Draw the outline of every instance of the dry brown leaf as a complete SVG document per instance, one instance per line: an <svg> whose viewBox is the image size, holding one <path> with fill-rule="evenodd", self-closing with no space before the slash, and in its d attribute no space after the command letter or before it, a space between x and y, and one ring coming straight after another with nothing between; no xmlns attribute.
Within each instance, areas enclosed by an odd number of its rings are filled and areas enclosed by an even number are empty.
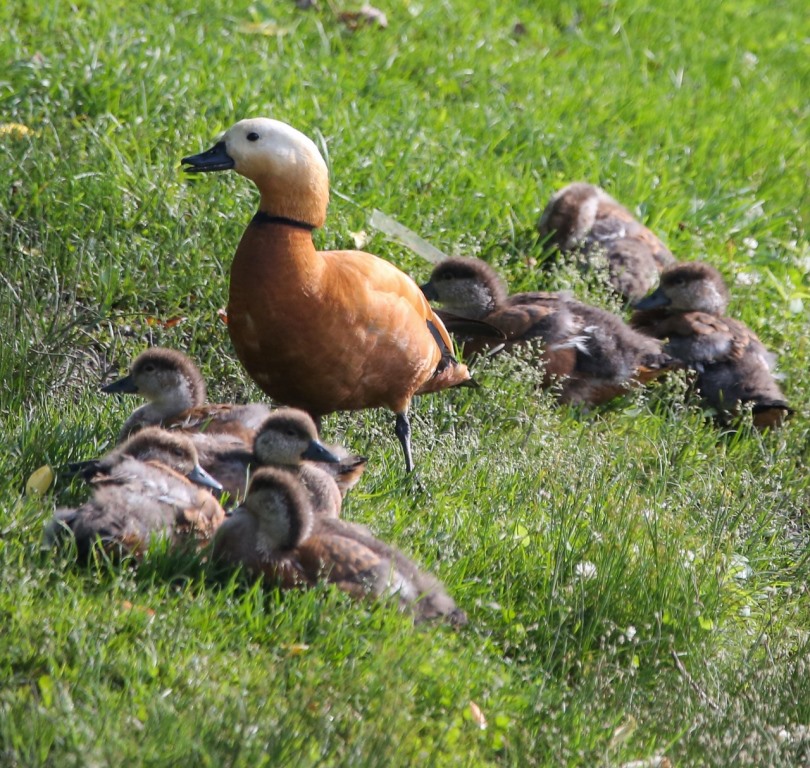
<svg viewBox="0 0 810 768"><path fill-rule="evenodd" d="M293 643L284 646L289 653L294 656L301 655L309 650L309 645L302 643Z"/></svg>
<svg viewBox="0 0 810 768"><path fill-rule="evenodd" d="M157 325L163 328L168 329L174 327L187 319L186 317L180 316L174 316L166 320L162 320L153 316L149 316L146 320L148 326L155 326Z"/></svg>
<svg viewBox="0 0 810 768"><path fill-rule="evenodd" d="M373 6L366 4L358 11L345 11L338 14L338 20L346 25L352 32L362 26L377 26L385 29L388 25L386 14Z"/></svg>
<svg viewBox="0 0 810 768"><path fill-rule="evenodd" d="M146 614L147 616L152 617L156 615L155 611L153 609L142 606L137 606L127 600L121 601L121 607L125 610L134 611Z"/></svg>
<svg viewBox="0 0 810 768"><path fill-rule="evenodd" d="M485 716L478 704L474 701L470 699L469 707L472 719L478 726L481 730L485 730L488 724Z"/></svg>
<svg viewBox="0 0 810 768"><path fill-rule="evenodd" d="M228 315L226 309L221 308L217 310L217 315L222 322L226 325L228 324Z"/></svg>

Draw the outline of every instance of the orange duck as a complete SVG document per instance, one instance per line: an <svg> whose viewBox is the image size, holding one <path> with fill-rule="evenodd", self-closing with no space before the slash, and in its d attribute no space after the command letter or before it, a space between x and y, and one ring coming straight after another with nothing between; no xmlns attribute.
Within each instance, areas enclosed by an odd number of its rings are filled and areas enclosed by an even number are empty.
<svg viewBox="0 0 810 768"><path fill-rule="evenodd" d="M630 323L638 330L659 339L666 339L665 350L697 372L696 389L706 403L717 411L723 419L736 413L740 404L752 404L753 424L759 428L778 426L792 412L773 374L775 358L763 345L755 334L742 323L724 315L729 301L728 289L721 275L714 267L702 262L688 262L674 265L663 271L658 289L637 304Z"/></svg>
<svg viewBox="0 0 810 768"><path fill-rule="evenodd" d="M196 449L188 436L154 427L142 430L95 464L95 473L90 481L93 488L93 496L79 508L57 510L55 518L45 530L45 541L49 544L58 543L68 531L75 539L79 556L84 560L96 542L112 553L124 551L140 555L154 537L168 538L173 545L186 540L207 540L226 517L217 500L205 488L221 489L220 485L199 466Z"/></svg>
<svg viewBox="0 0 810 768"><path fill-rule="evenodd" d="M241 238L231 269L227 327L238 356L251 377L275 401L305 410L317 419L334 411L384 407L396 413L396 434L402 446L408 471L413 469L408 408L413 396L471 382L467 368L454 359L449 334L413 281L393 265L373 255L358 251L316 251L311 232L324 224L329 195L328 168L312 140L283 122L263 118L238 121L211 150L181 160L190 172L210 172L231 169L253 181L260 191L260 207Z"/></svg>
<svg viewBox="0 0 810 768"><path fill-rule="evenodd" d="M506 285L492 267L479 259L451 258L439 263L422 289L428 298L439 301L449 312L448 327L453 327L453 317L481 320L503 332L506 337L505 348L541 340L545 375L544 387L558 379L562 380L561 401L571 403L601 404L627 391L632 385L646 383L673 367L675 361L662 351L661 343L631 329L621 318L605 310L576 301L565 293L531 292L508 295ZM501 344L488 335L473 335L459 336L467 353L477 352Z"/></svg>
<svg viewBox="0 0 810 768"><path fill-rule="evenodd" d="M227 565L244 567L256 576L262 576L268 583L286 588L314 585L320 581L328 581L355 598L397 598L400 609L412 612L416 621L444 618L454 625L466 624L466 617L436 578L420 569L402 553L373 536L365 527L334 518L313 515L305 489L293 475L273 468L262 468L253 475L246 500L217 531L213 545L213 559Z"/></svg>
<svg viewBox="0 0 810 768"><path fill-rule="evenodd" d="M538 223L539 233L565 254L579 250L589 257L599 252L603 253L607 263L610 283L615 291L631 302L641 299L657 284L659 272L674 261L672 254L654 233L635 219L628 209L623 206L599 187L587 183L577 182L568 185L554 195L547 205Z"/></svg>

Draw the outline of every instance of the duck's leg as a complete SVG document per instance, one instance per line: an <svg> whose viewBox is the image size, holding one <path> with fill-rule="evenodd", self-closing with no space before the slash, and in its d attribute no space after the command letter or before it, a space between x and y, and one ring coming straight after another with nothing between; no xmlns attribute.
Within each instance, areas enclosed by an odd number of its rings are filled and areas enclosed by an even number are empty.
<svg viewBox="0 0 810 768"><path fill-rule="evenodd" d="M404 452L407 472L412 472L414 468L411 446L411 433L410 424L406 412L396 413L396 419L395 432Z"/></svg>

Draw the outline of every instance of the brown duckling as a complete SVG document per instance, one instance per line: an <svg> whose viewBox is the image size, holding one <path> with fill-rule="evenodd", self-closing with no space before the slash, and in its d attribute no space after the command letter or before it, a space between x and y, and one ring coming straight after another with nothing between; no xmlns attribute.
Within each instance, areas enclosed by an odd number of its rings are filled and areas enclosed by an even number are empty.
<svg viewBox="0 0 810 768"><path fill-rule="evenodd" d="M280 408L269 415L258 430L251 451L242 448L213 450L208 452L209 468L232 498L240 501L244 498L251 473L262 466L272 466L291 472L303 483L309 494L310 502L316 514L339 516L343 498L349 489L357 483L365 468L368 459L353 455L340 446L325 446L320 441L315 423L307 413L296 409Z"/></svg>
<svg viewBox="0 0 810 768"><path fill-rule="evenodd" d="M542 359L545 364L545 387L562 378L561 401L571 403L601 404L628 390L633 384L646 383L673 367L674 361L662 351L661 344L632 329L620 318L605 310L576 301L564 293L530 292L508 295L506 285L492 267L478 259L450 258L435 266L428 283L421 287L428 298L441 302L453 315L483 320L506 334L505 348L540 340L543 344ZM468 335L463 340L465 353L478 352L499 343L490 338Z"/></svg>
<svg viewBox="0 0 810 768"><path fill-rule="evenodd" d="M119 435L119 443L145 426L156 425L195 433L199 432L233 439L235 445L249 446L258 427L271 411L269 406L258 403L240 405L236 404L206 404L206 384L198 368L188 356L176 350L158 347L144 350L133 362L128 375L103 387L101 392L135 394L145 398L148 402L134 411L124 424Z"/></svg>
<svg viewBox="0 0 810 768"><path fill-rule="evenodd" d="M658 339L666 339L665 350L697 372L696 387L704 402L724 417L736 414L740 404L752 403L753 421L758 428L777 426L792 412L774 376L775 356L766 349L754 333L742 323L724 315L729 302L729 291L721 275L714 267L702 262L688 262L673 265L662 272L659 288L637 304L630 323L638 330Z"/></svg>
<svg viewBox="0 0 810 768"><path fill-rule="evenodd" d="M614 290L630 302L640 299L656 285L660 271L674 261L674 257L657 236L636 220L630 212L602 189L592 184L577 182L568 185L554 195L545 208L538 223L539 233L564 253L580 250L589 257L601 251L607 262L610 283Z"/></svg>
<svg viewBox="0 0 810 768"><path fill-rule="evenodd" d="M451 337L412 279L389 262L362 251L317 251L311 233L325 223L329 193L328 167L315 144L303 134L277 119L257 118L236 122L210 150L181 160L191 173L233 170L254 182L260 191L260 207L242 236L231 267L227 326L238 357L258 386L277 402L305 410L316 419L336 411L386 407L396 415L395 432L403 451L408 472L413 469L408 408L414 395L435 392L472 381L468 369L453 357Z"/></svg>
<svg viewBox="0 0 810 768"><path fill-rule="evenodd" d="M212 494L200 486L217 489L222 487L200 467L193 442L183 433L149 427L142 430L96 463L96 473L91 481L94 490L91 498L78 508L57 510L56 516L45 530L46 543L55 543L69 530L75 539L80 557L85 558L97 540L109 551L141 554L153 538L167 537L173 545L189 539L207 540L225 518L225 513Z"/></svg>
<svg viewBox="0 0 810 768"><path fill-rule="evenodd" d="M340 446L325 446L320 442L315 423L307 413L298 409L284 408L276 411L267 418L257 432L253 449L253 463L258 467L273 466L290 471L299 479L307 491L314 513L339 518L343 499L348 491L358 482L367 464L366 457L351 454Z"/></svg>
<svg viewBox="0 0 810 768"><path fill-rule="evenodd" d="M303 486L291 474L272 468L262 468L254 474L246 500L219 529L214 539L213 558L234 566L240 565L256 575L263 575L267 582L285 588L313 585L320 581L332 583L355 598L397 597L401 609L411 611L417 622L442 617L457 625L465 623L466 618L436 578L423 572L403 554L372 536L365 528L334 518L315 517Z"/></svg>

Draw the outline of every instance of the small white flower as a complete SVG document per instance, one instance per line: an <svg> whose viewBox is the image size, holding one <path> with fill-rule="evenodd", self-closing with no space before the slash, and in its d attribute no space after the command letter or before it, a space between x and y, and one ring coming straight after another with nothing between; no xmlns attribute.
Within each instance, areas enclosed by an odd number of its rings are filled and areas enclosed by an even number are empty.
<svg viewBox="0 0 810 768"><path fill-rule="evenodd" d="M757 273L741 271L735 275L736 282L741 285L746 285L748 286L758 284L760 281L760 277Z"/></svg>
<svg viewBox="0 0 810 768"><path fill-rule="evenodd" d="M633 638L636 636L637 632L636 628L632 625L627 627L625 633L626 637L629 642L632 642Z"/></svg>
<svg viewBox="0 0 810 768"><path fill-rule="evenodd" d="M744 606L739 609L738 615L743 618L749 618L751 615L751 608L748 606Z"/></svg>
<svg viewBox="0 0 810 768"><path fill-rule="evenodd" d="M743 238L742 242L750 254L753 254L759 246L758 240L752 237Z"/></svg>
<svg viewBox="0 0 810 768"><path fill-rule="evenodd" d="M753 52L748 51L743 54L742 59L743 64L744 68L750 70L755 68L758 63L759 59Z"/></svg>
<svg viewBox="0 0 810 768"><path fill-rule="evenodd" d="M744 555L734 554L729 558L729 572L732 577L738 580L745 581L753 575L753 569L748 565L748 560Z"/></svg>
<svg viewBox="0 0 810 768"><path fill-rule="evenodd" d="M579 578L584 581L590 580L596 577L597 571L595 564L589 561L583 561L576 564L574 571Z"/></svg>

